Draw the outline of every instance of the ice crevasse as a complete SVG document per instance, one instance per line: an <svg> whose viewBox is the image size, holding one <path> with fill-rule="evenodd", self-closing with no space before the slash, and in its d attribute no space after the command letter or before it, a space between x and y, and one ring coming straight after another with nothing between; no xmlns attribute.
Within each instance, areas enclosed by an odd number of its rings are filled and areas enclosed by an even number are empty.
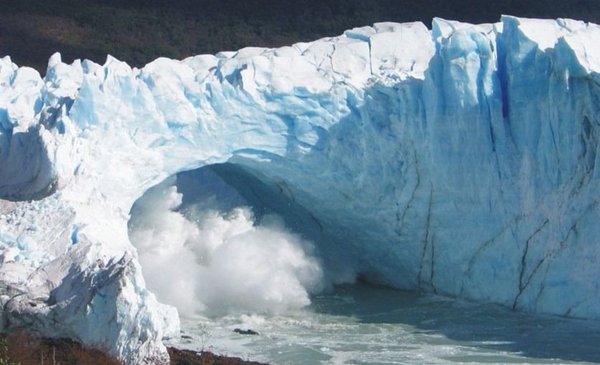
<svg viewBox="0 0 600 365"><path fill-rule="evenodd" d="M131 206L145 191L175 173L226 162L241 167L263 181L278 186L296 204L308 210L320 229L317 250L327 266L377 283L502 304L523 311L600 319L600 170L595 168L600 156L600 26L572 20L535 20L505 16L496 24L473 25L434 18L432 31L421 23L385 23L349 30L340 36L274 49L250 48L181 60L157 59L139 70L110 57L103 66L87 61L65 64L54 54L43 79L34 69L14 65L8 56L0 60L0 290L2 329L25 326L48 336L67 336L108 352L131 364L167 363L168 356L161 340L178 331L177 310L161 303L146 289L136 249L130 243L127 226Z"/></svg>

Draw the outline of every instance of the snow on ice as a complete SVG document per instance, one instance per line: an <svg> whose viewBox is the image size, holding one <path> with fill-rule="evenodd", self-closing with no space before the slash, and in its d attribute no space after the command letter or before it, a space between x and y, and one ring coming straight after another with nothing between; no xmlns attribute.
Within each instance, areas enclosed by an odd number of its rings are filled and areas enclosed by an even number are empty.
<svg viewBox="0 0 600 365"><path fill-rule="evenodd" d="M246 251L254 255L268 250L267 266L282 254L294 270L272 266L266 276L286 275L298 288L285 292L277 284L250 302L277 298L293 307L307 304L307 294L331 283L361 277L377 283L502 304L517 310L600 319L600 229L598 152L600 133L600 26L571 20L535 20L506 17L496 24L472 25L435 18L432 31L420 23L382 23L346 31L343 35L276 49L249 48L181 60L158 59L138 70L109 56L104 66L87 61L65 64L54 54L44 78L31 68L14 66L9 57L0 58L0 200L0 297L3 327L25 326L49 336L67 336L108 351L131 364L168 361L162 339L178 332L178 313L174 307L160 303L146 285L142 270L152 288L153 266L139 266L150 253L144 243L132 246L128 224L133 204L152 188L172 176L204 167L218 169L225 183L243 190L247 185L269 193L260 203L279 211L277 227L296 222L296 227L275 230L258 214L242 207L234 216L213 212L212 223L240 229L255 238ZM197 236L204 230L186 225L191 219L177 210L181 199L173 184L162 191L171 195L157 201L155 218L171 219ZM218 302L219 294L231 299L238 310L250 307L213 287L201 286L203 305ZM222 233L220 247L233 249L241 243ZM266 249L256 245L271 238L282 244ZM217 279L223 273L203 267L200 272ZM214 262L226 262L229 256L214 255ZM248 190L239 202L249 205ZM233 275L223 286L236 286ZM214 246L193 246L213 252Z"/></svg>

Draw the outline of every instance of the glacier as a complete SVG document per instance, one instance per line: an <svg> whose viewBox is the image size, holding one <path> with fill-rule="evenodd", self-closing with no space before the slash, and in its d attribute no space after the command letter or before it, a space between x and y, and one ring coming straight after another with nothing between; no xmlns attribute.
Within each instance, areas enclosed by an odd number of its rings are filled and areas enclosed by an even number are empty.
<svg viewBox="0 0 600 365"><path fill-rule="evenodd" d="M240 187L260 181L275 197L264 197L266 202L285 198L292 208L287 218L301 217L294 231L311 239L328 276L350 279L360 277L370 282L500 304L521 311L600 319L600 229L598 152L600 132L600 26L568 19L542 20L502 16L500 23L475 25L434 18L431 30L421 23L380 23L347 31L342 35L276 49L250 48L181 60L157 59L139 70L109 56L103 66L86 60L65 64L58 53L51 57L44 79L35 70L13 64L9 57L0 58L0 276L1 330L25 327L47 336L69 337L106 351L130 364L169 363L163 339L177 335L179 321L176 308L160 303L146 287L138 250L131 245L128 228L131 208L145 192L175 174L213 166L222 169L225 180L251 175Z"/></svg>

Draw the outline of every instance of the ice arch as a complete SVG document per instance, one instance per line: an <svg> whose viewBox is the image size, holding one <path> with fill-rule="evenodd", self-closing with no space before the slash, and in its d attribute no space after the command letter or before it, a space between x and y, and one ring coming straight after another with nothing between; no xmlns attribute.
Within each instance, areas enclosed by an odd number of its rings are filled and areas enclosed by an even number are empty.
<svg viewBox="0 0 600 365"><path fill-rule="evenodd" d="M330 247L344 253L346 265L368 280L407 289L417 289L499 303L520 310L593 318L600 318L598 197L599 75L599 26L569 20L541 21L505 17L496 25L470 25L436 19L431 32L420 23L400 24L383 23L347 31L342 36L271 50L252 48L178 61L159 59L139 70L111 58L102 66L87 61L63 64L58 54L52 58L44 81L32 74L30 97L15 99L10 91L1 94L2 146L15 125L39 127L50 173L27 175L50 177L56 193L34 202L2 202L0 207L3 326L27 326L48 335L69 336L110 352L131 363L167 362L161 339L177 332L177 314L146 289L136 254L129 241L127 223L131 207L144 192L173 174L219 163L233 163L278 186L317 220ZM5 57L0 63L2 86L18 79L20 70ZM30 146L22 145L20 151L28 154Z"/></svg>

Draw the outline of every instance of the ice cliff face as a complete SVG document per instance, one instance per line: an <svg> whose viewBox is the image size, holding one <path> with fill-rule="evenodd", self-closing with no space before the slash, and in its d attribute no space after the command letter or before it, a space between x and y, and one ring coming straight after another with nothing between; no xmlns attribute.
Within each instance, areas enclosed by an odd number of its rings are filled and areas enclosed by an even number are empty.
<svg viewBox="0 0 600 365"><path fill-rule="evenodd" d="M600 26L569 20L545 21L505 17L496 25L471 25L435 19L431 32L421 23L398 24L382 23L346 31L342 36L276 49L250 48L180 61L159 59L138 70L110 57L103 67L87 61L64 65L57 54L51 59L44 80L33 69L16 67L7 56L0 61L0 199L0 279L3 328L25 326L49 336L68 336L105 350L132 364L167 362L167 354L160 340L177 332L178 322L176 310L158 303L145 286L136 252L129 242L127 226L131 206L147 189L175 173L217 163L232 163L284 192L297 205L307 210L319 228L318 252L328 268L394 286L504 304L518 310L600 319L600 180L598 164L600 129Z"/></svg>

